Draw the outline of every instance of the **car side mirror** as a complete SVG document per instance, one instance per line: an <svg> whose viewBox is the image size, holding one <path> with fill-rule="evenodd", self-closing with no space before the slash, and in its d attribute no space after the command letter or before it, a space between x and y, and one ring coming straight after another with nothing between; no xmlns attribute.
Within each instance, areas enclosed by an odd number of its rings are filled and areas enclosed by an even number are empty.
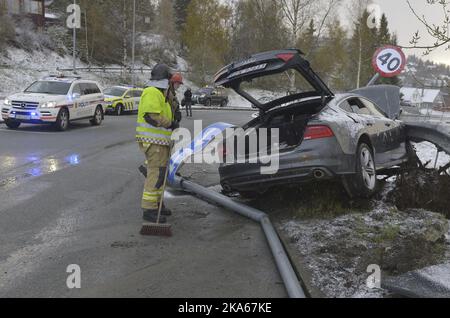
<svg viewBox="0 0 450 318"><path fill-rule="evenodd" d="M73 93L72 96L73 99L77 99L81 97L81 94L79 93Z"/></svg>

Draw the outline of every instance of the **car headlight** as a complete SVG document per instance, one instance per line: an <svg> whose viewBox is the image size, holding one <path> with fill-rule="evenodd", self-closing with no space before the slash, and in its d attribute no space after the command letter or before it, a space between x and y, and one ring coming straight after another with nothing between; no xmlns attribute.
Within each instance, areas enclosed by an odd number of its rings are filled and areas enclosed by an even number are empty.
<svg viewBox="0 0 450 318"><path fill-rule="evenodd" d="M11 101L10 100L6 98L4 101L4 105L10 106L11 105Z"/></svg>
<svg viewBox="0 0 450 318"><path fill-rule="evenodd" d="M56 102L47 102L43 104L42 103L41 108L54 108L56 106Z"/></svg>

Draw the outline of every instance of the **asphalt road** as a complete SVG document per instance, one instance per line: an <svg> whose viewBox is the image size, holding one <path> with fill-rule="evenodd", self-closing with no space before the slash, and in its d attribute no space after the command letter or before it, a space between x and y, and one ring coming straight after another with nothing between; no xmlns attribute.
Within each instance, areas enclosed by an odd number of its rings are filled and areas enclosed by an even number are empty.
<svg viewBox="0 0 450 318"><path fill-rule="evenodd" d="M174 234L174 238L142 237L138 234L141 224L140 198L144 180L136 170L143 160L134 141L135 116L107 117L101 127L91 127L88 122L75 123L70 131L60 133L43 126L24 126L13 132L0 123L0 297L281 297L287 296L262 232L257 224L193 197L168 191L167 204L176 214L170 218ZM220 121L242 124L250 118L251 112L195 111L195 119L204 119L204 125ZM214 167L187 167L183 171L206 185L217 184L217 175ZM66 282L68 277L67 266L75 264L81 268L81 289L68 289ZM188 118L182 125L192 130L193 121Z"/></svg>

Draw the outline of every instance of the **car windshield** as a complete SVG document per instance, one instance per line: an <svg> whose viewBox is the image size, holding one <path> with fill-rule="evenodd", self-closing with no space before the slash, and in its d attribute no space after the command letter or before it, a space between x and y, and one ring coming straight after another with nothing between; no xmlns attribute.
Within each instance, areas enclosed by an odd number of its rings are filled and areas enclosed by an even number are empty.
<svg viewBox="0 0 450 318"><path fill-rule="evenodd" d="M104 94L106 95L119 97L124 95L127 90L123 88L117 87L113 87L105 89Z"/></svg>
<svg viewBox="0 0 450 318"><path fill-rule="evenodd" d="M37 81L25 90L25 93L38 93L56 95L67 95L71 86L71 83L64 82L48 81Z"/></svg>

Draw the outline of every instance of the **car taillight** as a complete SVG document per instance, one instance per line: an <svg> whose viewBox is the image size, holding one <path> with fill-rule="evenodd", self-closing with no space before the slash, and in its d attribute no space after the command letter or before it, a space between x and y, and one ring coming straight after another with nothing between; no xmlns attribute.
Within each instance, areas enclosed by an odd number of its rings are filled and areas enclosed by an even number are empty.
<svg viewBox="0 0 450 318"><path fill-rule="evenodd" d="M307 126L304 136L304 140L309 140L325 138L333 137L334 135L333 131L327 126L321 125L316 125L314 126Z"/></svg>
<svg viewBox="0 0 450 318"><path fill-rule="evenodd" d="M287 62L293 58L294 56L294 54L292 53L287 53L285 54L279 54L278 53L277 58L279 58L285 62Z"/></svg>

